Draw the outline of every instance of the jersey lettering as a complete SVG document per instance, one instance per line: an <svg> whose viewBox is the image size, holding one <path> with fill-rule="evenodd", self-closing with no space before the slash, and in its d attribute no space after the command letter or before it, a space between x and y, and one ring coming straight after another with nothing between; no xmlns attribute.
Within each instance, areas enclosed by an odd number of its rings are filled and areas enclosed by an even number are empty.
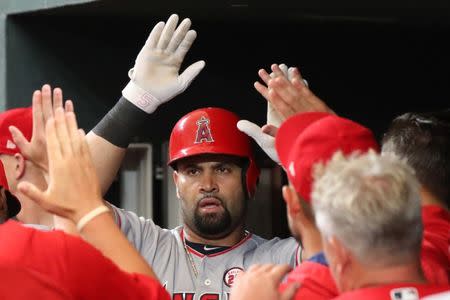
<svg viewBox="0 0 450 300"><path fill-rule="evenodd" d="M174 293L172 299L175 300L193 300L195 293Z"/></svg>
<svg viewBox="0 0 450 300"><path fill-rule="evenodd" d="M202 294L200 298L200 300L218 300L220 299L220 295L218 294L208 293L210 294Z"/></svg>
<svg viewBox="0 0 450 300"><path fill-rule="evenodd" d="M201 294L200 298L195 297L197 293L188 292L190 293L173 293L172 298L172 300L192 300L196 299L201 300L218 300L222 299L225 300L229 300L230 298L230 294L229 292L225 292L223 293L223 297L220 296L220 294L214 293L209 293Z"/></svg>
<svg viewBox="0 0 450 300"><path fill-rule="evenodd" d="M209 125L209 119L208 119L203 116L195 123L198 125L196 136L195 144L198 144L204 142L214 142Z"/></svg>

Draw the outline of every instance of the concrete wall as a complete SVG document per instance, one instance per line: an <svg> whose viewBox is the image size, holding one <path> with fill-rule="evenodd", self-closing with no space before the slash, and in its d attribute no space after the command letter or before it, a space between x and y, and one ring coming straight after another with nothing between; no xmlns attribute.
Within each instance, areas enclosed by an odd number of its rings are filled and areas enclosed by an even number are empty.
<svg viewBox="0 0 450 300"><path fill-rule="evenodd" d="M35 0L31 1L23 0L2 0L0 3L0 109L2 110L8 107L7 103L7 93L6 89L7 73L8 64L7 63L7 51L6 51L8 43L7 28L7 22L8 16L16 14L32 12L34 11L45 10L53 8L86 3L94 1L92 0Z"/></svg>

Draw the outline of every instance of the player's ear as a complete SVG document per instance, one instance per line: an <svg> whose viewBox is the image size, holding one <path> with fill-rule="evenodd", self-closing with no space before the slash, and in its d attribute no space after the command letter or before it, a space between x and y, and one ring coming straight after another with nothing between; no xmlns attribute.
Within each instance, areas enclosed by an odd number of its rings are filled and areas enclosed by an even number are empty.
<svg viewBox="0 0 450 300"><path fill-rule="evenodd" d="M180 196L178 187L179 175L177 171L173 171L173 179L176 189L176 194L178 199L180 199Z"/></svg>
<svg viewBox="0 0 450 300"><path fill-rule="evenodd" d="M334 236L330 236L332 237L328 237L328 246L330 250L329 250L333 255L334 259L336 263L336 271L340 275L346 271L347 269L351 264L352 259L352 255L350 251L345 247L341 241Z"/></svg>
<svg viewBox="0 0 450 300"><path fill-rule="evenodd" d="M20 153L16 153L14 156L14 163L15 161L14 168L14 176L17 180L18 179L22 178L25 172L26 168L26 162L24 158Z"/></svg>
<svg viewBox="0 0 450 300"><path fill-rule="evenodd" d="M295 216L300 210L301 209L299 200L295 190L292 186L288 185L284 186L283 185L282 194L284 199L286 203L288 215L289 214L293 219Z"/></svg>

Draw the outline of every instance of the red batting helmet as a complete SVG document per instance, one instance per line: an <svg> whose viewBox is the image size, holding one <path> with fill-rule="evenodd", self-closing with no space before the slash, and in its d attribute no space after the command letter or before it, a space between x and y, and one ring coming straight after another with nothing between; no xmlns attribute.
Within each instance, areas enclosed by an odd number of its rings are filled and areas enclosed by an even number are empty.
<svg viewBox="0 0 450 300"><path fill-rule="evenodd" d="M195 110L182 117L176 124L173 129L170 137L169 148L169 165L173 165L177 160L192 156L204 154L224 154L247 158L249 162L246 172L246 188L251 198L254 195L259 174L259 169L256 164L253 154L250 138L245 134L238 130L236 125L239 120L237 115L225 109L208 107Z"/></svg>

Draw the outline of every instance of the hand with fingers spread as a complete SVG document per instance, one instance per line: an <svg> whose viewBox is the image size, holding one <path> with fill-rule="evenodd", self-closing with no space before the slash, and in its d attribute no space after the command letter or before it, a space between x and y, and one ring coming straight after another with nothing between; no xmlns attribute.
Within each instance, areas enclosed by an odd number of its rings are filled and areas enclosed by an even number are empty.
<svg viewBox="0 0 450 300"><path fill-rule="evenodd" d="M33 163L46 173L48 172L48 161L46 148L45 127L46 122L54 116L54 111L58 108L63 107L63 99L62 90L58 88L53 89L53 96L52 94L51 85L45 84L41 91L37 90L33 93L32 102L33 124L33 131L31 141L28 141L17 127L13 126L9 127L14 142L18 147L25 158ZM73 111L73 103L68 99L65 104L65 111Z"/></svg>
<svg viewBox="0 0 450 300"><path fill-rule="evenodd" d="M147 40L137 57L134 66L129 72L130 81L122 92L123 96L137 106L148 113L152 112L161 104L168 101L185 90L204 67L205 61L199 61L191 65L181 74L179 74L180 68L185 56L189 50L197 35L195 31L190 29L191 23L190 19L186 18L177 27L178 17L175 13L169 17L167 23L160 22L154 27Z"/></svg>
<svg viewBox="0 0 450 300"><path fill-rule="evenodd" d="M87 143L83 131L78 129L75 114L72 112L64 112L62 107L56 108L54 118L50 118L46 125L47 152L49 163L49 180L47 189L43 191L39 189L34 185L28 182L21 182L18 187L20 191L38 204L44 209L51 213L71 220L77 223L84 215L103 204L99 183L92 161Z"/></svg>
<svg viewBox="0 0 450 300"><path fill-rule="evenodd" d="M271 67L273 76L269 75L264 69L259 70L258 74L266 85L266 86L258 82L255 82L255 88L272 106L278 113L282 121L297 113L314 111L334 113L327 105L310 90L307 83L302 77L298 69L296 68L288 68L286 77L286 69L285 65L280 65L273 64Z"/></svg>
<svg viewBox="0 0 450 300"><path fill-rule="evenodd" d="M285 119L275 108L269 100L269 89L265 86L258 82L255 82L255 88L268 100L267 105L267 124L261 128L256 124L246 120L239 121L237 125L238 129L245 133L255 140L255 141L272 160L279 164L280 162L275 147L275 138L276 130ZM262 80L267 84L273 79L280 77L290 79L293 75L293 68L288 68L285 64L277 65L273 64L272 67L273 72L269 74L263 69L259 70L259 74ZM307 84L305 80L303 84Z"/></svg>
<svg viewBox="0 0 450 300"><path fill-rule="evenodd" d="M298 287L296 283L292 284L281 293L278 288L283 278L291 269L291 267L287 265L279 265L267 264L265 265L253 265L245 272L239 274L231 291L231 300L245 300L249 299L268 300L287 300L292 299Z"/></svg>

